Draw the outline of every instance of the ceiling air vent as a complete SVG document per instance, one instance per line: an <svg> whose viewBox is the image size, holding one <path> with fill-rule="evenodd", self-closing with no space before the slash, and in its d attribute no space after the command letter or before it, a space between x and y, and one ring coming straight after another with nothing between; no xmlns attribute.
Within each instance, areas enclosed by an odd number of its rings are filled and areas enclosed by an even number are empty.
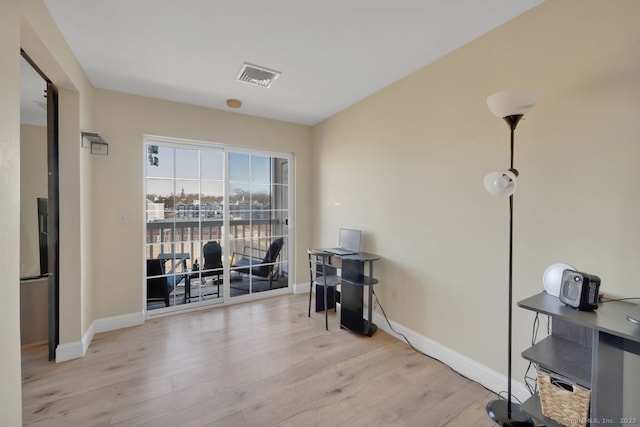
<svg viewBox="0 0 640 427"><path fill-rule="evenodd" d="M238 75L237 80L258 86L268 88L274 80L278 78L281 73L279 72L262 67L246 63L244 63L243 66Z"/></svg>

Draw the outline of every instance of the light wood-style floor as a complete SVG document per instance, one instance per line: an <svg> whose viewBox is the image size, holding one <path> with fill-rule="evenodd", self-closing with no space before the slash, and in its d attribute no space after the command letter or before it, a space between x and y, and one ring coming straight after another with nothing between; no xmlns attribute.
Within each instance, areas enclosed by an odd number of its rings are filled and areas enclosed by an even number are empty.
<svg viewBox="0 0 640 427"><path fill-rule="evenodd" d="M485 413L485 404L496 396L479 385L457 374L441 363L412 351L406 344L379 330L373 337L360 337L340 329L336 315L331 312L329 332L324 330L324 316L318 312L307 318L308 295L288 295L255 302L151 320L140 326L96 335L84 358L56 364L46 362L46 346L23 348L23 423L30 426L283 426L494 426Z"/></svg>

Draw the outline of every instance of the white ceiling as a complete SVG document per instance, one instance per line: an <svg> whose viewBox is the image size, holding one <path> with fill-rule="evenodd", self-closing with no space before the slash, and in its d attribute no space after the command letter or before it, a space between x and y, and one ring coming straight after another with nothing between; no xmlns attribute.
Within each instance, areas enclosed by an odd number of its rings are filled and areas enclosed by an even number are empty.
<svg viewBox="0 0 640 427"><path fill-rule="evenodd" d="M93 85L100 88L308 125L314 125L531 8L543 0L278 0L44 0L51 14ZM235 80L244 62L280 71L282 75L268 88L257 87ZM231 110L224 104L227 98L238 98L244 103L239 110Z"/></svg>

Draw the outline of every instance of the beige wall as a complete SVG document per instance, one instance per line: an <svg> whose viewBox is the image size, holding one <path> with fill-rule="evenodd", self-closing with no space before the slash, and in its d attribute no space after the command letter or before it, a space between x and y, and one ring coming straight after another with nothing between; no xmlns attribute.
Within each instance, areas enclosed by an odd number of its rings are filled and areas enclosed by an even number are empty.
<svg viewBox="0 0 640 427"><path fill-rule="evenodd" d="M86 231L86 224L88 213L81 210L89 203L90 197L85 184L91 175L90 167L83 167L81 159L88 155L80 151L80 130L91 129L91 113L93 89L55 24L42 0L22 0L20 4L20 36L19 45L14 48L17 53L21 46L44 73L59 88L59 138L60 226L60 345L79 343L88 326L86 319L91 317L87 311L90 305L82 302L89 290L89 284L84 274L86 270L91 268L87 261L90 257L91 245L86 243L90 236Z"/></svg>
<svg viewBox="0 0 640 427"><path fill-rule="evenodd" d="M48 198L47 133L47 127L22 124L20 128L20 233L20 277L36 276L40 274L38 213L37 198Z"/></svg>
<svg viewBox="0 0 640 427"><path fill-rule="evenodd" d="M334 245L338 227L345 226L364 229L364 249L382 255L378 293L388 315L395 321L498 372L506 373L508 217L508 200L490 197L481 181L487 172L509 168L509 139L507 123L491 115L485 104L486 96L504 89L534 86L545 92L537 107L520 123L516 132L515 166L520 172L515 200L514 250L514 297L516 301L542 290L541 274L552 263L565 262L602 278L602 292L618 296L638 296L640 288L634 279L640 253L640 170L636 164L640 156L640 30L640 2L629 0L610 1L549 1L329 119L314 129L313 222L319 224L313 235L314 245ZM514 377L521 382L526 365L518 355L530 343L533 314L515 308L514 313Z"/></svg>
<svg viewBox="0 0 640 427"><path fill-rule="evenodd" d="M0 270L3 276L0 282L3 298L3 307L0 311L0 342L2 346L0 353L0 410L3 425L14 427L22 425L21 396L19 314L19 259L20 195L20 117L19 84L20 0L5 0L0 6L0 94L0 180L0 201L0 217L2 221L0 228L0 241L5 242L0 248Z"/></svg>
<svg viewBox="0 0 640 427"><path fill-rule="evenodd" d="M143 138L145 134L194 140L294 153L295 171L295 213L297 221L295 246L305 248L309 243L309 208L310 176L308 172L310 163L311 127L234 114L227 112L191 106L97 89L95 101L95 130L109 142L109 156L92 156L93 178L92 230L94 234L94 250L93 300L94 318L102 318L142 311L144 219L143 202L144 151ZM305 281L304 258L299 258L297 265L296 284ZM121 212L129 219L126 224L117 223Z"/></svg>

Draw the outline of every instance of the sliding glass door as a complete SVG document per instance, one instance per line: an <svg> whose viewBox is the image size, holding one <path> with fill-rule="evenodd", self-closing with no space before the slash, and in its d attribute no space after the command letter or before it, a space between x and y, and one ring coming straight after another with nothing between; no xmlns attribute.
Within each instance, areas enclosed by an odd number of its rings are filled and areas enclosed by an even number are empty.
<svg viewBox="0 0 640 427"><path fill-rule="evenodd" d="M282 203L280 196L288 193L288 175L282 176L280 172L283 165L288 165L287 159L263 155L231 152L229 156L229 205L230 227L229 240L231 252L230 264L231 268L230 277L231 296L267 291L285 286L282 280L286 278L288 270L286 266L287 260L284 249L288 237L287 233L288 213L287 205Z"/></svg>
<svg viewBox="0 0 640 427"><path fill-rule="evenodd" d="M245 299L259 292L271 292L289 287L289 167L292 158L289 154L247 150L224 146L206 145L147 137L145 141L145 206L146 310L162 312L237 299Z"/></svg>

